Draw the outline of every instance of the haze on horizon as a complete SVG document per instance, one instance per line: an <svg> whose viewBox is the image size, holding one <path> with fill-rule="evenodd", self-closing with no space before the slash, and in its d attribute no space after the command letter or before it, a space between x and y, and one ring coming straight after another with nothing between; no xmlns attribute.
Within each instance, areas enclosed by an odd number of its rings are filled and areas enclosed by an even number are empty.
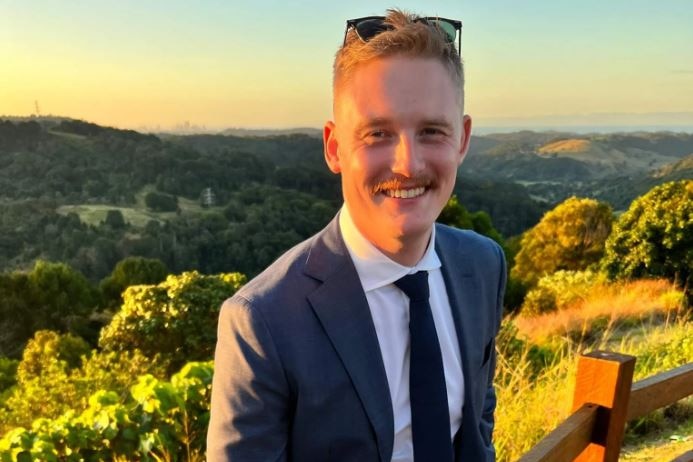
<svg viewBox="0 0 693 462"><path fill-rule="evenodd" d="M334 53L343 39L345 19L381 13L393 3L361 0L345 5L312 1L290 6L279 1L242 2L221 0L153 2L125 0L119 2L0 0L0 115L28 116L35 113L36 100L41 113L72 117L124 128L172 128L185 122L212 130L230 127L320 127L331 115L331 64ZM693 126L693 1L677 0L655 3L643 0L560 2L529 0L520 5L509 0L491 0L482 2L436 1L426 3L405 0L396 6L421 14L454 18L463 20L462 52L466 67L466 112L473 116L476 126L593 126L646 125Z"/></svg>

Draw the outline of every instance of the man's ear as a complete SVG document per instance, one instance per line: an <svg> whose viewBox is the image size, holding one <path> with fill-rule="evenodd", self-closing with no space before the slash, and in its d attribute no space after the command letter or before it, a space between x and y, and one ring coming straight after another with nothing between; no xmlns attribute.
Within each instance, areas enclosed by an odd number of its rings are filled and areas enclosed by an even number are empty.
<svg viewBox="0 0 693 462"><path fill-rule="evenodd" d="M324 126L323 133L324 157L329 169L336 174L341 172L341 169L338 152L338 143L336 135L336 127L334 121L327 121Z"/></svg>
<svg viewBox="0 0 693 462"><path fill-rule="evenodd" d="M472 118L468 115L464 115L462 122L462 128L460 150L459 154L458 165L461 165L467 154L469 147L471 137L472 123Z"/></svg>

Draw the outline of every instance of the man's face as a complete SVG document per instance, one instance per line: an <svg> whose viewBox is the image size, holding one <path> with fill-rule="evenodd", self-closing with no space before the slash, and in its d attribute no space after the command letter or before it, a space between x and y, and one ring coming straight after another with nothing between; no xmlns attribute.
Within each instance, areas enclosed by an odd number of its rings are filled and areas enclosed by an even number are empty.
<svg viewBox="0 0 693 462"><path fill-rule="evenodd" d="M452 193L458 167L466 154L472 119L461 114L459 93L443 64L434 59L395 56L361 65L335 95L335 121L327 123L324 130L325 154L328 165L334 173L341 173L344 201L359 231L378 248L395 260L398 253L412 243L427 241L433 224Z"/></svg>

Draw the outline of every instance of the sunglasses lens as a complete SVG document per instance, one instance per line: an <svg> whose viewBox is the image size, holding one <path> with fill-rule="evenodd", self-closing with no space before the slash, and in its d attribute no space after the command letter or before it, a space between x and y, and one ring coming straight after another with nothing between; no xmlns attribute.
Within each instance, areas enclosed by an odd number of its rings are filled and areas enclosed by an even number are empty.
<svg viewBox="0 0 693 462"><path fill-rule="evenodd" d="M381 19L368 19L359 22L355 24L355 28L358 35L363 41L367 41L382 32L387 30L391 28Z"/></svg>
<svg viewBox="0 0 693 462"><path fill-rule="evenodd" d="M456 38L456 27L449 22L442 20L430 20L429 23L440 29L446 36L448 42L454 43Z"/></svg>

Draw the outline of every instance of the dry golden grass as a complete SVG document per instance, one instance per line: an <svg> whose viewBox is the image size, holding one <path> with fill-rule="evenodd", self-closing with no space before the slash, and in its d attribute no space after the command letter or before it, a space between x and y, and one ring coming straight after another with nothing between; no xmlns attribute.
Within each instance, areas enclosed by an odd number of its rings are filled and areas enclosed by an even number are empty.
<svg viewBox="0 0 693 462"><path fill-rule="evenodd" d="M566 139L553 142L539 148L538 152L543 154L562 153L578 153L587 152L591 147L591 143L589 140L581 139Z"/></svg>
<svg viewBox="0 0 693 462"><path fill-rule="evenodd" d="M686 316L681 316L674 322L657 325L643 325L619 332L615 330L604 330L589 343L579 344L560 338L554 338L551 344L533 345L526 342L515 343L505 340L500 343L495 383L498 399L494 440L499 462L517 461L569 415L573 397L578 356L583 352L603 349L636 356L635 380L639 380L690 362L692 357L693 340L690 333L693 326ZM637 430L630 429L622 453L624 460L642 461L647 460L669 460L688 449L693 440L688 438L693 428L693 420L690 413L673 426L662 418L663 411L659 410L645 418L644 426ZM512 334L512 321L505 319L504 326L507 334ZM666 459L660 458L662 454L671 455ZM536 354L544 351L552 354Z"/></svg>
<svg viewBox="0 0 693 462"><path fill-rule="evenodd" d="M574 391L576 355L572 352L567 352L552 365L545 368L535 375L532 371L530 350L526 347L518 357L507 358L502 352L499 354L495 380L498 403L495 417L494 444L498 453L498 462L507 462L516 460L528 451L569 416Z"/></svg>
<svg viewBox="0 0 693 462"><path fill-rule="evenodd" d="M555 337L568 337L581 342L592 338L601 331L613 329L616 324L630 321L655 323L674 317L684 304L684 294L670 282L665 280L637 280L635 281L595 285L587 297L574 303L565 309L536 316L518 316L514 321L520 335L535 344L541 344Z"/></svg>

